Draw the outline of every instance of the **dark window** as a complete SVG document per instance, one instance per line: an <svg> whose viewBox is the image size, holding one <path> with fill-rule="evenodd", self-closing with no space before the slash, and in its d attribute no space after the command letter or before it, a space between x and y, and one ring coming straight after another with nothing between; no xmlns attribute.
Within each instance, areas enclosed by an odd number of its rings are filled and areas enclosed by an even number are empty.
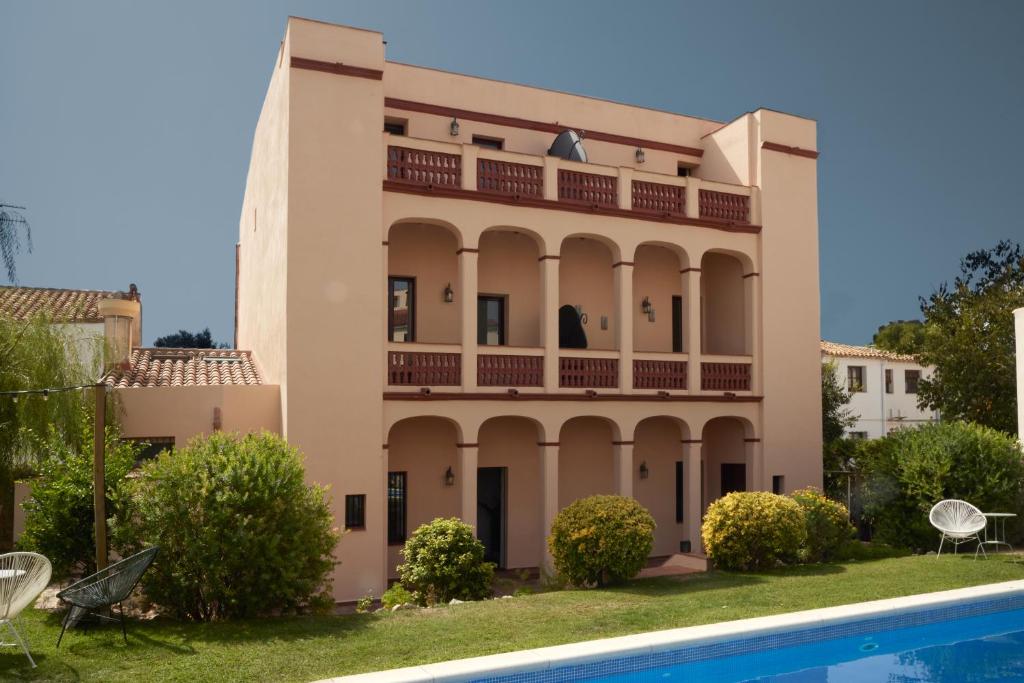
<svg viewBox="0 0 1024 683"><path fill-rule="evenodd" d="M482 295L478 297L478 345L502 345L506 344L505 333L505 304L506 300L505 296Z"/></svg>
<svg viewBox="0 0 1024 683"><path fill-rule="evenodd" d="M682 296L672 296L672 351L680 354L683 350Z"/></svg>
<svg viewBox="0 0 1024 683"><path fill-rule="evenodd" d="M388 297L389 301L388 314L388 340L396 342L411 342L415 340L414 328L415 314L415 279L406 277L388 277Z"/></svg>
<svg viewBox="0 0 1024 683"><path fill-rule="evenodd" d="M675 512L676 522L680 523L684 521L684 461L677 461L675 464Z"/></svg>
<svg viewBox="0 0 1024 683"><path fill-rule="evenodd" d="M853 431L849 432L849 439L860 440L866 440L868 435L866 431Z"/></svg>
<svg viewBox="0 0 1024 683"><path fill-rule="evenodd" d="M407 472L388 472L387 504L388 514L388 543L392 545L403 544L406 539L407 511Z"/></svg>
<svg viewBox="0 0 1024 683"><path fill-rule="evenodd" d="M773 475L772 480L772 492L775 494L780 495L784 494L785 488L784 479L784 475Z"/></svg>
<svg viewBox="0 0 1024 683"><path fill-rule="evenodd" d="M365 494L354 494L345 496L345 529L365 529L365 518L366 498Z"/></svg>
<svg viewBox="0 0 1024 683"><path fill-rule="evenodd" d="M677 168L677 177L688 177L690 174L690 168L686 166L680 165Z"/></svg>
<svg viewBox="0 0 1024 683"><path fill-rule="evenodd" d="M865 378L865 366L848 366L847 370L848 374L848 390L854 393L866 391Z"/></svg>
<svg viewBox="0 0 1024 683"><path fill-rule="evenodd" d="M406 122L398 120L385 120L384 127L384 131L393 135L399 135L403 136L406 135Z"/></svg>
<svg viewBox="0 0 1024 683"><path fill-rule="evenodd" d="M905 392L908 394L918 394L918 385L920 378L920 370L905 370Z"/></svg>
<svg viewBox="0 0 1024 683"><path fill-rule="evenodd" d="M499 150L503 150L503 140L501 139L487 137L474 135L472 138L472 144L482 147Z"/></svg>
<svg viewBox="0 0 1024 683"><path fill-rule="evenodd" d="M892 394L894 391L893 373L891 369L885 369L885 393Z"/></svg>
<svg viewBox="0 0 1024 683"><path fill-rule="evenodd" d="M129 438L124 440L136 443L142 447L137 456L136 465L155 458L164 450L173 450L175 443L174 437L145 437L143 438Z"/></svg>
<svg viewBox="0 0 1024 683"><path fill-rule="evenodd" d="M746 490L746 465L743 463L721 463L721 477L720 481L721 489L721 495L724 496L732 492L741 492Z"/></svg>

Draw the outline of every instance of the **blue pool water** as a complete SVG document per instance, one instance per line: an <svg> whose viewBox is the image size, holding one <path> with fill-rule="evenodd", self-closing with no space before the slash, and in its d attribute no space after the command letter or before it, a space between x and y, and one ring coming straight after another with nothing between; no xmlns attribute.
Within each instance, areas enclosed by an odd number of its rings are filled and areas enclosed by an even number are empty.
<svg viewBox="0 0 1024 683"><path fill-rule="evenodd" d="M967 683L975 681L1024 681L1024 608L965 617L923 625L892 629L681 664L584 679L593 683L662 682L738 683L748 681L792 683L856 683L876 681L906 683Z"/></svg>

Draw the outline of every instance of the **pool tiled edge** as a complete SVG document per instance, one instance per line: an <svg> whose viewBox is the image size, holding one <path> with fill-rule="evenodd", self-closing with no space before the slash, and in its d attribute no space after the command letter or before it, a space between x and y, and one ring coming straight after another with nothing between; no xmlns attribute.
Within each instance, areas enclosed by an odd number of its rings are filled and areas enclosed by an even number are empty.
<svg viewBox="0 0 1024 683"><path fill-rule="evenodd" d="M476 681L483 683L559 683L578 679L745 653L768 648L785 647L815 640L855 635L880 629L919 625L954 618L1024 607L1024 580L1002 583L740 620L568 644L331 679L330 683L414 683L441 682L450 683Z"/></svg>

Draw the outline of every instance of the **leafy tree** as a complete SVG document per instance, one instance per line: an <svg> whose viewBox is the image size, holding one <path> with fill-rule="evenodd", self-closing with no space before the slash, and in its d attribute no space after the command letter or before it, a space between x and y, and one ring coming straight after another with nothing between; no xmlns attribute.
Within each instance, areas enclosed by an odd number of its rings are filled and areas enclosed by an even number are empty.
<svg viewBox="0 0 1024 683"><path fill-rule="evenodd" d="M945 419L972 421L1011 434L1016 434L1015 357L1013 309L1024 306L1024 252L1019 244L1002 241L993 248L969 253L961 261L960 274L951 285L944 283L927 299L921 298L921 308L925 318L926 342L920 356L921 363L936 367L933 377L919 381L919 406L941 411Z"/></svg>
<svg viewBox="0 0 1024 683"><path fill-rule="evenodd" d="M918 354L923 350L925 339L924 323L918 320L896 320L879 327L872 340L873 345L879 348L901 354Z"/></svg>
<svg viewBox="0 0 1024 683"><path fill-rule="evenodd" d="M0 258L6 271L7 277L10 282L17 282L15 257L20 253L22 247L21 236L23 231L26 241L27 251L31 252L32 246L30 225L20 212L25 208L6 204L0 203Z"/></svg>
<svg viewBox="0 0 1024 683"><path fill-rule="evenodd" d="M184 329L180 330L176 333L164 336L155 340L154 346L158 347L173 348L196 348L200 349L211 348L227 348L226 344L218 344L214 342L210 329L208 327L197 333L192 333Z"/></svg>
<svg viewBox="0 0 1024 683"><path fill-rule="evenodd" d="M840 380L836 363L830 360L822 363L821 379L822 383L822 426L823 440L826 445L842 437L846 429L856 423L857 418L847 406L850 401L850 395L843 386Z"/></svg>
<svg viewBox="0 0 1024 683"><path fill-rule="evenodd" d="M0 395L0 552L11 549L14 499L14 480L17 473L33 468L37 461L35 446L38 437L51 432L75 449L81 446L80 413L83 403L81 391L66 391L47 395L31 394L15 398L9 395ZM89 368L95 367L95 363L81 358L75 344L45 316L38 315L27 321L15 320L0 314L0 392L5 392L62 387L90 383Z"/></svg>

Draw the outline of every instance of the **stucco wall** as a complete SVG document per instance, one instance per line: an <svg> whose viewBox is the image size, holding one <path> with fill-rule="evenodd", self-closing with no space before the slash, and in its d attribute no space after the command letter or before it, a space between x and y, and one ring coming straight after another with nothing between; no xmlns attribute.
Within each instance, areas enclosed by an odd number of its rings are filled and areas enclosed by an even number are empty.
<svg viewBox="0 0 1024 683"><path fill-rule="evenodd" d="M634 431L633 466L634 483L633 488L635 498L650 511L656 522L655 539L652 555L661 556L679 552L680 541L687 539L685 523L676 521L675 462L684 460L681 429L676 422L668 418L656 417L641 422ZM647 479L640 479L639 472L640 463L646 463L649 473Z"/></svg>
<svg viewBox="0 0 1024 683"><path fill-rule="evenodd" d="M908 394L906 390L905 371L910 370L920 370L922 379L931 377L935 369L910 362L865 358L841 358L835 358L839 380L848 389L848 367L853 366L863 367L865 376L864 391L852 392L848 408L858 419L854 425L847 429L847 433L864 432L868 438L877 438L894 429L922 424L938 419L938 412L927 409L922 410L917 407L917 394ZM893 393L884 393L884 372L887 368L893 375Z"/></svg>
<svg viewBox="0 0 1024 683"><path fill-rule="evenodd" d="M701 284L702 294L702 323L703 329L702 352L713 354L740 355L752 352L747 348L746 335L745 291L743 267L739 260L728 255L719 253L707 253L702 260Z"/></svg>
<svg viewBox="0 0 1024 683"><path fill-rule="evenodd" d="M536 347L541 345L540 334L540 316L542 304L540 290L540 271L538 246L531 236L510 231L489 231L481 235L479 243L478 278L478 292L482 294L507 295L507 345Z"/></svg>
<svg viewBox="0 0 1024 683"><path fill-rule="evenodd" d="M391 227L388 240L388 276L393 277L415 277L415 341L423 343L437 343L458 344L460 340L460 307L457 302L462 296L459 284L458 270L457 241L447 229L435 225L415 224L401 224ZM445 303L443 293L448 283L453 287L455 302Z"/></svg>
<svg viewBox="0 0 1024 683"><path fill-rule="evenodd" d="M613 474L613 433L608 422L594 417L582 417L569 420L562 428L559 439L558 465L559 475L559 507L563 508L578 499L592 495L615 493Z"/></svg>
<svg viewBox="0 0 1024 683"><path fill-rule="evenodd" d="M559 265L559 305L580 305L587 319L583 326L586 334L589 349L616 349L615 331L616 327L612 253L605 245L594 239L571 237L562 242ZM607 329L601 329L601 316L607 317Z"/></svg>
<svg viewBox="0 0 1024 683"><path fill-rule="evenodd" d="M636 249L633 271L633 304L631 308L634 330L634 348L639 351L656 352L672 352L672 296L681 296L682 284L681 266L677 255L667 248L650 245L641 245ZM651 322L647 314L641 312L641 303L646 296L655 310L655 321Z"/></svg>

